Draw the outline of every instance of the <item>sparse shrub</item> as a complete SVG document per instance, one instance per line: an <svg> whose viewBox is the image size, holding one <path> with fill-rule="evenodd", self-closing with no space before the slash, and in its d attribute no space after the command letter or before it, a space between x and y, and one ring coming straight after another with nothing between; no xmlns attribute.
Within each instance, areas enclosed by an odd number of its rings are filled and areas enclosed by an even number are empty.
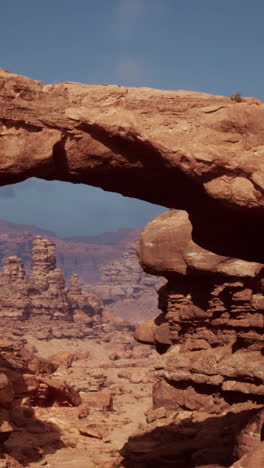
<svg viewBox="0 0 264 468"><path fill-rule="evenodd" d="M236 93L230 96L231 100L237 103L239 103L243 102L243 98L241 96L240 92L236 92Z"/></svg>

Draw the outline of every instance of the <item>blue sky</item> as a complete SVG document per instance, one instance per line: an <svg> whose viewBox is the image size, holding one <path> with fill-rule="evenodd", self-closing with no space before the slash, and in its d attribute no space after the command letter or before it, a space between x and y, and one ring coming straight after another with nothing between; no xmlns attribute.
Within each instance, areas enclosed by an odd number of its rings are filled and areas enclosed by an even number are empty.
<svg viewBox="0 0 264 468"><path fill-rule="evenodd" d="M237 91L246 96L255 96L264 100L264 27L264 2L259 0L184 0L57 0L41 2L34 0L12 0L1 5L0 31L0 66L13 72L20 73L50 83L65 81L80 81L88 84L111 83L133 86L147 86L165 89L187 89L218 94L230 95ZM0 189L0 218L18 222L37 224L55 230L59 235L92 234L127 226L141 226L164 209L86 186L77 186L56 182L41 182L34 180L14 186Z"/></svg>

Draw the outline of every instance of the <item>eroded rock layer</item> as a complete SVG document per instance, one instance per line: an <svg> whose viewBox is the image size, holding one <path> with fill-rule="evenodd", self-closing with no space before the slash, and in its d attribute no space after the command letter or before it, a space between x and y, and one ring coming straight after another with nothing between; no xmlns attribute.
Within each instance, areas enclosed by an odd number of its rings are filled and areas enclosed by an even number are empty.
<svg viewBox="0 0 264 468"><path fill-rule="evenodd" d="M4 185L17 182L33 176L51 180L55 179L92 185L173 208L186 209L190 214L194 229L193 236L201 245L222 254L253 260L263 261L262 241L264 234L262 218L264 207L264 167L263 163L264 131L264 104L253 98L244 98L240 104L227 97L184 91L160 91L155 89L100 85L90 86L71 82L49 85L1 70L0 79L0 183Z"/></svg>
<svg viewBox="0 0 264 468"><path fill-rule="evenodd" d="M139 251L142 267L149 273L166 276L168 282L159 289L159 307L162 312L155 318L139 326L136 332L136 337L139 341L156 344L157 350L162 354L156 367L158 380L153 389L153 409L164 408L170 411L197 412L202 414L223 416L227 412L238 412L237 423L230 431L229 438L230 448L234 447L234 440L257 408L262 408L264 404L264 334L264 265L216 255L195 244L191 238L192 228L187 213L174 210L155 219L147 225L142 234ZM233 457L244 456L255 445L251 440L250 447L243 448L243 433L237 441L239 449L234 449ZM259 447L263 436L262 423L258 425L256 446ZM231 454L225 459L231 461L232 449ZM185 459L185 464L178 466L189 466ZM178 454L174 451L175 460ZM241 404L240 413L237 409Z"/></svg>
<svg viewBox="0 0 264 468"><path fill-rule="evenodd" d="M163 354L157 367L158 380L154 388L154 408L167 421L178 419L178 444L175 444L175 427L167 438L167 430L153 431L153 439L132 445L132 462L128 467L173 466L176 460L179 467L234 465L253 468L263 460L263 412L258 411L264 405L263 344L263 249L264 227L263 219L264 201L264 104L253 98L245 98L238 104L226 97L179 91L163 91L113 86L90 86L73 83L47 85L1 70L0 78L0 184L18 182L32 176L92 185L174 208L187 209L194 231L185 213L173 212L161 216L148 225L143 232L140 251L141 262L146 272L166 277L169 283L160 289L160 316L137 329L137 338L143 342L155 343L159 352ZM18 258L9 259L2 274L4 316L14 316L11 289L17 281L18 317L23 318L30 313L55 317L72 317L72 304L78 304L76 315L80 316L81 308L86 308L86 300L81 300L77 277L72 278L69 293L65 292L63 276L54 263L54 247L47 241L42 251L37 244L34 256L32 277L29 281ZM165 418L166 410L187 412L189 416ZM214 416L212 420L200 426L204 414ZM21 290L21 284L29 288L26 300ZM221 420L214 431L215 415ZM153 421L153 414L148 414L149 422ZM214 445L221 439L218 449ZM9 384L4 380L4 388Z"/></svg>
<svg viewBox="0 0 264 468"><path fill-rule="evenodd" d="M93 294L86 293L80 289L78 275L74 275L70 282L69 289L66 291L63 272L56 265L56 251L54 242L40 236L36 236L33 243L32 256L32 269L30 278L27 276L24 266L20 258L12 256L5 259L2 273L0 275L0 316L12 319L17 319L24 320L36 316L43 318L83 321L91 324L95 321L100 321L103 308L102 302L98 297Z"/></svg>
<svg viewBox="0 0 264 468"><path fill-rule="evenodd" d="M92 291L102 299L107 309L113 314L131 322L138 322L156 315L158 312L156 291L164 281L156 276L148 275L141 270L136 252L137 242L132 242L126 248L120 257L105 264L101 269L101 273L100 280L94 284L88 285L87 290Z"/></svg>

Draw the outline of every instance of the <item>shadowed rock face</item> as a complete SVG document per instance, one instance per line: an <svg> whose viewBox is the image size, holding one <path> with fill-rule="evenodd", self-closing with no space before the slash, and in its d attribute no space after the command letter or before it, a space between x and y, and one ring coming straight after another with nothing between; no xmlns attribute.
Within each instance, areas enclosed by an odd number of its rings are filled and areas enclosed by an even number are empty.
<svg viewBox="0 0 264 468"><path fill-rule="evenodd" d="M91 86L75 83L48 85L0 70L0 183L4 185L24 180L33 176L51 180L61 180L92 185L170 207L188 210L194 228L193 237L200 245L221 254L259 261L263 260L262 242L264 231L262 219L264 204L263 190L264 186L264 105L253 98L245 98L242 103L235 103L227 97L180 91L162 91L145 88L131 88L103 85Z"/></svg>
<svg viewBox="0 0 264 468"><path fill-rule="evenodd" d="M177 443L178 426L166 425L166 450L161 455L162 443L155 447L155 456L150 450L135 461L139 464L142 460L148 466L146 461L152 456L157 466L171 466L165 462L167 454L183 468L194 466L195 457L199 466L230 466L234 460L241 459L232 466L250 468L263 465L263 407L264 403L263 340L264 316L264 264L217 255L198 246L192 239L192 227L186 212L173 210L156 218L148 224L142 232L138 251L141 265L146 272L166 277L168 281L159 291L159 306L161 313L151 320L139 325L135 334L137 340L146 343L153 343L161 354L156 366L157 381L153 389L153 411L166 411L170 414L186 414L189 421L184 427L182 439ZM236 418L226 431L218 425L223 420L227 414ZM125 456L133 468L133 446L128 442ZM162 440L162 431L157 427L150 437L151 441ZM205 423L204 429L195 426L195 415ZM200 448L200 454L193 453L192 460L187 458L195 446ZM215 429L210 428L210 423L215 417ZM186 454L182 447L186 442ZM218 426L219 433L214 432Z"/></svg>
<svg viewBox="0 0 264 468"><path fill-rule="evenodd" d="M140 342L155 343L157 348L162 354L157 367L158 383L154 386L153 399L154 408L164 407L170 410L184 410L205 412L211 414L220 414L227 411L234 411L235 405L246 402L250 409L264 404L263 339L264 315L264 264L220 256L204 249L192 242L192 227L186 212L174 210L157 217L147 225L141 235L139 250L139 256L143 269L149 273L165 276L169 281L159 289L159 307L162 312L159 316L140 325L136 332L136 337ZM239 457L250 451L248 447L238 453ZM238 446L244 443L243 433L238 441ZM257 447L262 440L259 435Z"/></svg>

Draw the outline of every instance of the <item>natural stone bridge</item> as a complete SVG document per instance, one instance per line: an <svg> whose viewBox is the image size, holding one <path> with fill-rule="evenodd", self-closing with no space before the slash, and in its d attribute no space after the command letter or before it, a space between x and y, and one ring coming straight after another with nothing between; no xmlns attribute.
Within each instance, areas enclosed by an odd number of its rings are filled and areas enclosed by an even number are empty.
<svg viewBox="0 0 264 468"><path fill-rule="evenodd" d="M0 185L11 184L33 177L88 184L169 207L188 210L191 222L186 213L177 211L166 213L149 223L142 234L139 252L142 266L147 272L166 277L168 281L159 291L159 307L162 314L137 329L137 340L156 344L158 352L165 353L158 365L158 379L153 392L153 407L189 411L188 426L172 427L172 434L168 433L164 450L162 436L155 432L155 441L160 440L160 446L140 455L127 451L130 466L159 466L169 466L181 457L184 468L192 466L196 459L199 466L229 466L234 460L241 459L234 467L254 468L263 465L263 455L264 399L263 343L264 305L263 250L264 228L264 104L253 98L244 98L242 103L235 103L230 98L199 93L101 85L91 86L74 83L47 85L1 70L0 75ZM255 447L254 459L247 463Z"/></svg>
<svg viewBox="0 0 264 468"><path fill-rule="evenodd" d="M49 85L0 70L0 185L12 184L34 176L49 180L59 180L93 185L101 188L169 207L188 210L193 227L193 238L199 244L220 254L263 262L264 211L264 104L253 98L245 98L242 103L234 103L230 98L199 93L179 91L162 91L145 88L131 88L104 85L92 86L75 83L64 83Z"/></svg>

